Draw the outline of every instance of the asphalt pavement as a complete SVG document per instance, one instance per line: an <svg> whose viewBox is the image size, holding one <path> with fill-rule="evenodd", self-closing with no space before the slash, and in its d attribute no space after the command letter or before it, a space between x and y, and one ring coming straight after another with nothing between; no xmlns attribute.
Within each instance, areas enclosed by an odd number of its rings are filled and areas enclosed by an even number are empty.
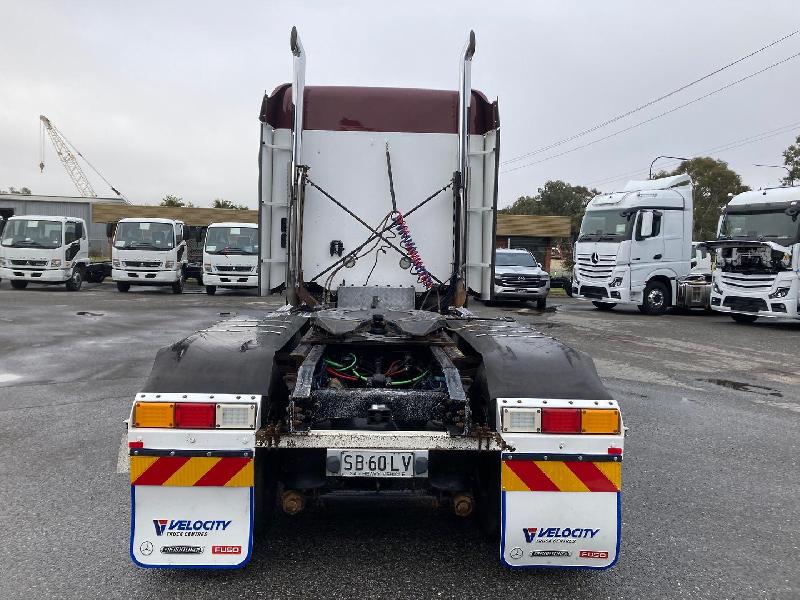
<svg viewBox="0 0 800 600"><path fill-rule="evenodd" d="M136 568L128 556L129 482L119 457L125 418L159 348L228 316L257 315L284 303L282 298L220 292L212 298L190 285L181 297L160 289L141 289L120 295L112 284L86 285L80 294L45 287L15 291L0 282L0 516L3 532L0 545L0 599L77 598L411 598L800 598L800 469L797 456L800 449L800 324L758 323L752 326L735 324L729 317L698 313L648 317L626 308L603 314L588 304L565 298L551 298L547 312L513 302L490 307L472 303L475 313L511 315L593 356L602 379L620 403L629 432L623 474L623 534L620 560L613 569L601 572L558 570L509 571L499 564L497 544L483 538L474 522L460 519L419 499L333 498L295 518L279 517L245 569L238 571L167 571Z"/></svg>

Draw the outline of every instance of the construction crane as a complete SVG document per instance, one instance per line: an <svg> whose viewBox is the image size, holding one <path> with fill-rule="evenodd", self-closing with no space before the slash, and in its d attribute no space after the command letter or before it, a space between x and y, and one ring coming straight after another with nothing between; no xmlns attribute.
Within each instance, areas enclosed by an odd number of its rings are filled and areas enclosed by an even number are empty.
<svg viewBox="0 0 800 600"><path fill-rule="evenodd" d="M113 186L105 178L56 127L46 116L40 114L40 173L44 170L45 165L44 160L44 136L46 131L62 163L81 196L89 198L98 197L77 159L76 155L82 158L91 169L107 184L112 191L128 203L127 198Z"/></svg>

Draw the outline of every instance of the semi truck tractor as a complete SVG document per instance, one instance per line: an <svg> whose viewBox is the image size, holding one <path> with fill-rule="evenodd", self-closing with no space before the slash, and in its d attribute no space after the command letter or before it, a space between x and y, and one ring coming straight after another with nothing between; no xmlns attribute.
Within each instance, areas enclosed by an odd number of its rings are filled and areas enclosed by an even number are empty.
<svg viewBox="0 0 800 600"><path fill-rule="evenodd" d="M126 218L120 220L117 225L112 248L112 277L120 292L129 292L131 285L150 286L168 286L177 294L182 294L186 277L186 267L188 259L187 244L184 238L184 222L158 218Z"/></svg>
<svg viewBox="0 0 800 600"><path fill-rule="evenodd" d="M800 319L800 228L800 187L782 187L745 192L733 197L723 211L717 241L707 242L706 246L715 252L715 265L711 295L711 310L727 313L738 323L753 323L760 317L791 319Z"/></svg>
<svg viewBox="0 0 800 600"><path fill-rule="evenodd" d="M327 495L400 491L431 496L440 505L497 537L499 559L509 567L609 568L619 558L621 478L624 429L619 407L599 379L591 359L530 326L506 317L478 317L464 306L469 293L488 299L491 294L500 133L498 105L470 87L475 38L471 33L460 57L459 90L305 86L305 52L295 29L290 41L294 65L293 81L264 96L260 114L260 284L263 290L286 290L287 305L267 314L222 321L158 351L150 377L133 400L127 432L130 457L131 557L138 566L174 568L238 568L249 562L255 539L268 536L270 518L302 519L304 509Z"/></svg>
<svg viewBox="0 0 800 600"><path fill-rule="evenodd" d="M598 195L588 203L575 249L575 265L573 273L573 296L590 300L600 310L610 310L619 304L635 304L645 314L660 315L676 303L679 281L690 274L692 255L693 201L691 180L687 174L651 180L629 182L622 191Z"/></svg>
<svg viewBox="0 0 800 600"><path fill-rule="evenodd" d="M240 289L259 288L258 275L259 235L258 224L247 223L223 222L210 224L207 229L202 254L203 272L203 282L208 295L216 294L217 288Z"/></svg>
<svg viewBox="0 0 800 600"><path fill-rule="evenodd" d="M31 283L63 285L70 291L79 291L86 276L89 267L87 230L85 222L81 218L30 215L28 216L12 216L5 225L0 240L0 279L8 279L14 289L23 290Z"/></svg>

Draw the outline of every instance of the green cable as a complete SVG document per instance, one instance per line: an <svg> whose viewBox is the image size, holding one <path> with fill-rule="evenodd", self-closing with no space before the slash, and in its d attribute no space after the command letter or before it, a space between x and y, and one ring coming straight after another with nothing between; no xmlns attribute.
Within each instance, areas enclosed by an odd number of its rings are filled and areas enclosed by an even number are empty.
<svg viewBox="0 0 800 600"><path fill-rule="evenodd" d="M393 381L389 382L389 385L396 386L414 383L418 382L429 374L429 371L425 371L425 372L418 376L414 378L407 380Z"/></svg>
<svg viewBox="0 0 800 600"><path fill-rule="evenodd" d="M343 372L348 371L354 367L357 362L357 358L352 353L348 355L353 357L353 361L350 365L346 366L329 359L323 359L326 364L332 366L338 370Z"/></svg>

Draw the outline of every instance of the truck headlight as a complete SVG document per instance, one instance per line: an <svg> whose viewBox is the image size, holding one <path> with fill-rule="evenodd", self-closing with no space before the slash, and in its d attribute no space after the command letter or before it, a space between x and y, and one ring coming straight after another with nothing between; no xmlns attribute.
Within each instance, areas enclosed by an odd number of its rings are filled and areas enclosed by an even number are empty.
<svg viewBox="0 0 800 600"><path fill-rule="evenodd" d="M712 286L713 292L717 294L722 294L722 290L719 287L715 281Z"/></svg>
<svg viewBox="0 0 800 600"><path fill-rule="evenodd" d="M112 267L115 268L119 268L120 266L120 261L117 259L112 259Z"/></svg>
<svg viewBox="0 0 800 600"><path fill-rule="evenodd" d="M0 257L0 267L4 267L8 266L7 261L5 258Z"/></svg>
<svg viewBox="0 0 800 600"><path fill-rule="evenodd" d="M57 268L61 266L61 262L63 262L59 259L52 259L50 263L51 268Z"/></svg>
<svg viewBox="0 0 800 600"><path fill-rule="evenodd" d="M610 284L610 287L618 287L622 285L623 279L622 277L615 277Z"/></svg>
<svg viewBox="0 0 800 600"><path fill-rule="evenodd" d="M787 253L784 253L783 258L782 256L781 264L784 268L788 268L791 266L792 258L791 254Z"/></svg>
<svg viewBox="0 0 800 600"><path fill-rule="evenodd" d="M164 266L166 270L173 269L175 265L175 262L173 261L165 261L165 262Z"/></svg>
<svg viewBox="0 0 800 600"><path fill-rule="evenodd" d="M787 296L791 288L785 287L781 287L776 289L776 291L769 294L769 298L772 299L779 298L783 298Z"/></svg>
<svg viewBox="0 0 800 600"><path fill-rule="evenodd" d="M205 263L204 266L204 271L207 273L211 273L212 271L212 267L211 263Z"/></svg>

